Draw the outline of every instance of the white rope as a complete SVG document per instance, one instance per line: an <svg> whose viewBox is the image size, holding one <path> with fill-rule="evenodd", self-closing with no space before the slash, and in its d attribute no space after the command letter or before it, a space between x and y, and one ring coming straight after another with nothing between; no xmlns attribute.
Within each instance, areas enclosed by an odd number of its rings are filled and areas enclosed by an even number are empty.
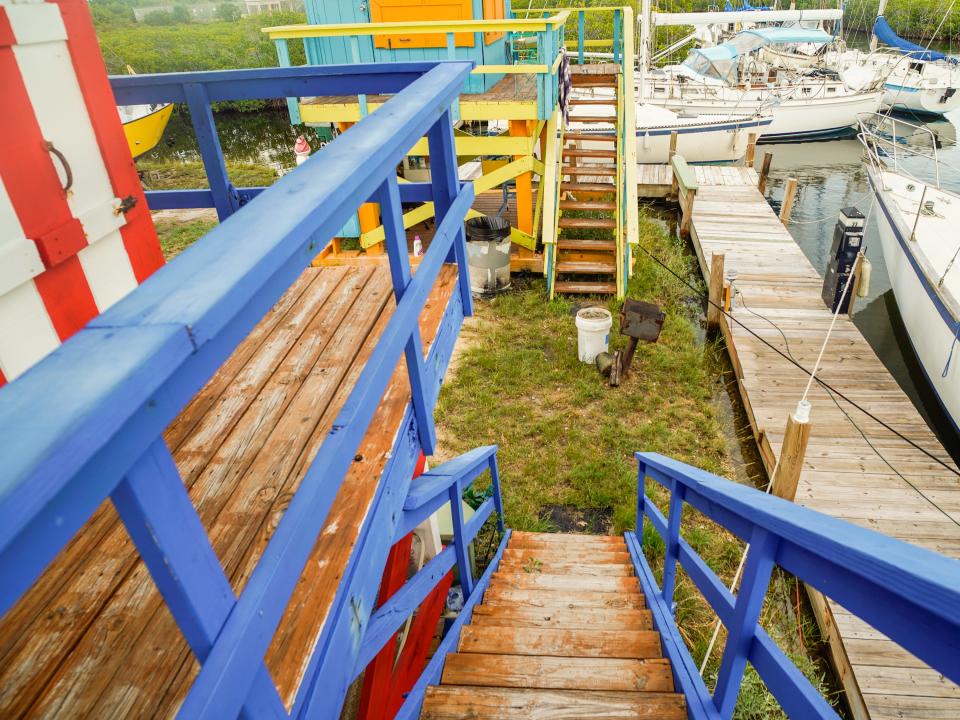
<svg viewBox="0 0 960 720"><path fill-rule="evenodd" d="M847 297L858 267L864 255L863 250L858 254L844 287L840 302L834 312L815 364L800 402L806 401L818 370L843 304L843 299ZM719 616L714 622L713 632L699 670L701 676L703 676L719 635L720 629ZM729 589L734 593L741 578L750 546L749 542L745 547ZM777 458L764 492L770 494L780 465L780 458L781 453ZM875 202L875 198L871 205L864 223L864 230L872 214Z"/></svg>

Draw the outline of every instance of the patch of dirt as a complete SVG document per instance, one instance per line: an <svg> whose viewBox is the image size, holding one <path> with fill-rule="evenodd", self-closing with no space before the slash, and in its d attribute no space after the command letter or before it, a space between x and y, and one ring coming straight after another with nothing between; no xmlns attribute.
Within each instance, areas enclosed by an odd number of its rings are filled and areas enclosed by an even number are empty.
<svg viewBox="0 0 960 720"><path fill-rule="evenodd" d="M558 532L579 533L594 535L609 535L613 533L613 510L609 507L578 508L571 505L548 504L539 511L539 519L547 523Z"/></svg>

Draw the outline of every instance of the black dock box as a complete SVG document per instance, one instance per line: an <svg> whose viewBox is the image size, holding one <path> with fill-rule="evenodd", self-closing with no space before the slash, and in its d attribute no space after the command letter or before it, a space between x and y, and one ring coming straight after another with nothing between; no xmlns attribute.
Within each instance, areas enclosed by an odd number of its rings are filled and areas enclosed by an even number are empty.
<svg viewBox="0 0 960 720"><path fill-rule="evenodd" d="M834 232L833 241L823 284L822 297L825 303L835 313L838 307L841 314L848 311L853 290L852 286L846 297L842 297L849 278L863 244L865 218L861 212L854 207L842 208Z"/></svg>

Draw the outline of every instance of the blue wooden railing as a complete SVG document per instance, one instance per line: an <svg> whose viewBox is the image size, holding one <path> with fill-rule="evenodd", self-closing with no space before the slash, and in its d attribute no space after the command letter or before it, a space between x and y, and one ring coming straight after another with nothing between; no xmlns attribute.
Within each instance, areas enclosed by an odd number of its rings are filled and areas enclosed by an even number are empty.
<svg viewBox="0 0 960 720"><path fill-rule="evenodd" d="M671 659L676 687L686 695L690 718L731 718L747 662L751 664L790 718L835 718L839 716L758 624L772 570L776 565L834 600L953 681L960 682L960 562L822 514L716 476L655 453L639 453L638 530L626 534L627 544L662 640L665 655ZM728 631L713 696L705 685L674 621L673 602L678 564L685 571ZM680 534L684 505L689 505L750 544L739 592L735 597ZM644 521L648 520L665 545L662 587L658 585L641 547ZM645 477L671 492L666 518L645 492Z"/></svg>
<svg viewBox="0 0 960 720"><path fill-rule="evenodd" d="M305 68L126 77L113 80L119 103L188 102L198 134L212 189L199 192L227 213L221 224L0 393L0 456L4 457L0 487L0 613L6 613L105 499L111 499L201 668L181 708L179 717L332 717L364 653L372 647L365 634L393 622L381 614L368 623L389 548L401 522L437 502L430 490L444 484L436 472L415 486L416 506L403 511L419 451L433 452L433 408L460 323L472 309L462 223L473 197L472 185L458 181L450 110L472 65L458 62L438 64ZM371 197L380 202L397 307L239 597L223 571L161 434L356 209ZM328 512L402 354L406 356L412 400L290 714L286 710L264 664L264 656ZM373 93L395 93L385 105L236 212L209 108L213 101L343 92L345 84ZM444 261L457 262L460 278L427 359L423 358L418 318ZM437 209L436 233L413 278L410 271L400 202L433 200ZM412 145L428 136L432 182L398 186L395 169ZM480 520L463 523L454 512L457 540L452 547L465 578L465 546ZM457 481L442 487L452 497L474 466L463 460L447 473ZM468 457L484 459L498 481L490 449ZM432 568L451 562L448 552Z"/></svg>

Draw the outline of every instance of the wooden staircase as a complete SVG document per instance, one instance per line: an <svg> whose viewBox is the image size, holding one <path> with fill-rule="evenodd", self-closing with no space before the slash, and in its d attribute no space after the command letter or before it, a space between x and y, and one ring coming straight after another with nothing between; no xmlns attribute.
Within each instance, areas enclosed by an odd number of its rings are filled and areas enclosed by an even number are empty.
<svg viewBox="0 0 960 720"><path fill-rule="evenodd" d="M686 720L687 714L683 695L675 693L670 662L662 657L660 635L655 631L623 538L514 532L480 605L474 609L471 624L463 627L456 653L446 657L440 685L428 688L420 717L431 720L518 718L525 720L579 718L656 718L660 720Z"/></svg>
<svg viewBox="0 0 960 720"><path fill-rule="evenodd" d="M619 67L612 64L575 66L571 68L574 97L569 101L576 114L576 121L609 125L609 131L601 133L565 132L562 156L556 267L555 292L567 294L617 294L618 232L617 208L618 144L617 91ZM612 89L614 96L590 97L577 97L576 90L589 88ZM601 107L607 114L600 113Z"/></svg>

